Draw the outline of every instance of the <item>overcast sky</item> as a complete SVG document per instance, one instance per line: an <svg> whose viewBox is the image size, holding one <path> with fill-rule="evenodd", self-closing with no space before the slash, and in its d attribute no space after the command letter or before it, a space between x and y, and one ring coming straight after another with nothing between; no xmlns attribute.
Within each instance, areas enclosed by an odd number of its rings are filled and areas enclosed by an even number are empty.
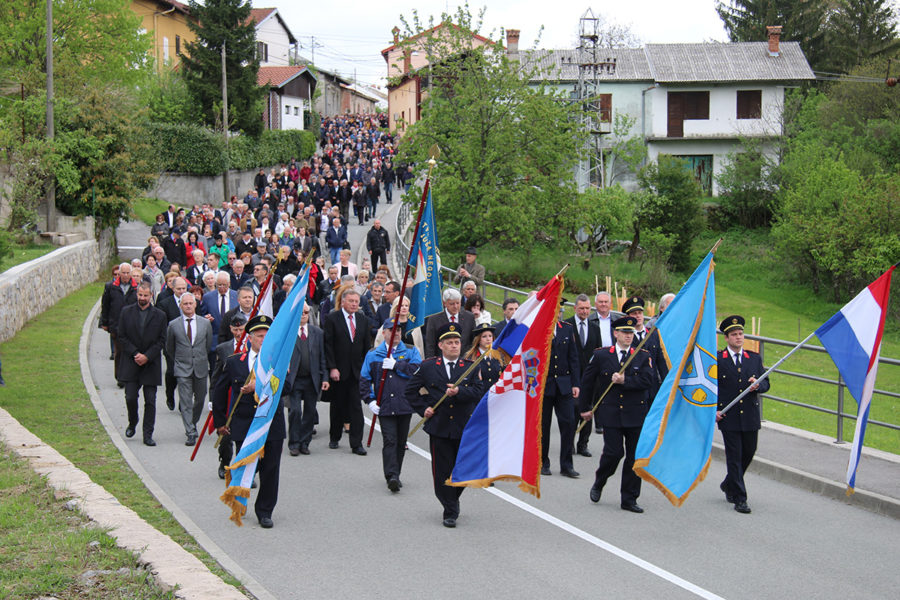
<svg viewBox="0 0 900 600"><path fill-rule="evenodd" d="M502 28L521 30L520 49L531 48L543 25L539 48L574 48L577 44L579 20L588 8L610 23L629 26L642 43L727 41L727 36L715 11L715 0L642 0L635 2L603 3L572 0L489 0L480 2L476 0L469 4L473 14L486 5L483 33L497 32ZM386 65L379 52L391 44L391 28L400 25L399 14L410 18L414 6L425 23L430 14L438 21L442 12L455 12L459 2L439 0L351 0L308 2L293 0L252 0L254 8L276 7L301 45L301 55L311 57L311 35L315 37L315 64L351 77L355 68L358 81L383 88Z"/></svg>

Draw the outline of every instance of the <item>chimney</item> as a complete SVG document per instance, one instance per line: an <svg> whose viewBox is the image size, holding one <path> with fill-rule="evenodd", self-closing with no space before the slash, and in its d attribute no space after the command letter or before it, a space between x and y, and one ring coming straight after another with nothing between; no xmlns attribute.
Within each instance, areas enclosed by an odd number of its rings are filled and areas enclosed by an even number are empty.
<svg viewBox="0 0 900 600"><path fill-rule="evenodd" d="M398 45L399 41L399 36L400 30L396 25L392 30L393 38L393 43Z"/></svg>
<svg viewBox="0 0 900 600"><path fill-rule="evenodd" d="M518 55L518 47L520 34L520 30L516 29L506 29L507 47L507 51L508 55L514 57Z"/></svg>
<svg viewBox="0 0 900 600"><path fill-rule="evenodd" d="M782 26L767 26L766 28L768 39L768 49L770 57L778 57L780 54L780 36L782 32Z"/></svg>
<svg viewBox="0 0 900 600"><path fill-rule="evenodd" d="M403 73L406 74L411 71L411 54L410 50L406 49L403 54L404 60L404 64Z"/></svg>

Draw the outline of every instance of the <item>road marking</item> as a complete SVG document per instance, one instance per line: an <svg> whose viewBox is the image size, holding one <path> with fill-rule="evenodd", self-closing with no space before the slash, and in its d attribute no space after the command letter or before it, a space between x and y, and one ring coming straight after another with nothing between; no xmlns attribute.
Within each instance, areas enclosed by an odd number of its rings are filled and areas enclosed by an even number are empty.
<svg viewBox="0 0 900 600"><path fill-rule="evenodd" d="M681 578L674 574L578 528L507 493L492 487L483 489L487 492L591 544L624 560L685 590L707 600L724 600L722 597ZM408 449L431 462L431 456L429 452L411 443L407 442ZM370 419L366 418L366 424L371 425ZM376 423L376 429L380 432L380 426Z"/></svg>

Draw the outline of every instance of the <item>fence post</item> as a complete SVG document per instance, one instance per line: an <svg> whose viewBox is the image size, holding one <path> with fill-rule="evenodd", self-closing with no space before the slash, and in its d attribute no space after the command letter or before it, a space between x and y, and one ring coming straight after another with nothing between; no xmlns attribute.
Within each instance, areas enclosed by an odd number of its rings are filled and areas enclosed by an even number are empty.
<svg viewBox="0 0 900 600"><path fill-rule="evenodd" d="M837 412L837 421L836 444L840 444L844 443L843 436L843 428L844 396L844 382L839 372L838 374L838 381L837 385L838 389Z"/></svg>

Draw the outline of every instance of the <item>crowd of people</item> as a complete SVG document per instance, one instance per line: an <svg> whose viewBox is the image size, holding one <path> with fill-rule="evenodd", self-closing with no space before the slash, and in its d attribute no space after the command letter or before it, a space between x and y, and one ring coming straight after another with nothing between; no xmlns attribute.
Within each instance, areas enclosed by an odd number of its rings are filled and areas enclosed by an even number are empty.
<svg viewBox="0 0 900 600"><path fill-rule="evenodd" d="M328 448L337 449L346 435L352 454L364 456L363 403L381 420L382 468L387 488L394 494L402 488L401 473L412 414L426 416L433 463L434 491L443 508L442 524L455 528L462 488L446 486L466 423L479 400L501 374L509 358L491 345L519 307L514 298L503 301L501 319L494 321L480 293L486 273L472 246L442 296L444 310L427 318L423 327L411 327L408 300L386 262L391 239L375 215L381 197L392 203L395 183L402 194L412 177L412 167L393 167L394 140L380 129L375 117L351 116L324 120L321 132L322 152L305 161L258 173L252 190L217 207L205 203L186 210L171 206L157 218L141 257L117 266L104 289L99 326L109 332L115 380L124 391L128 420L125 437L133 437L140 423L144 445L155 446L156 390L164 385L167 409L175 411L175 393L188 447L197 444L199 422L208 403L213 429L220 434L218 477L229 479L228 467L247 435L255 410L250 372L273 317L254 310L269 277L273 288L272 311L276 316L307 258L311 259L309 288L296 343L280 397L282 405L271 426L260 465L255 513L262 527L271 528L284 440L291 456L309 455L319 420L318 401L329 402ZM644 322L644 300L630 297L619 314L612 311L611 295L602 291L592 298L581 293L575 300L575 316L557 322L544 394L542 429L542 475L552 475L549 447L554 412L560 435L559 474L578 479L573 454L590 457L589 442L592 432L603 435L603 449L589 497L594 503L624 457L620 507L639 514L640 479L631 470L640 427L667 369L658 338ZM743 476L755 449L751 433L760 427L755 393L744 400L757 419L724 418L719 427L739 432L727 440L728 474L721 488L738 512L748 512ZM741 348L743 321L737 316L722 328L738 355L734 397L761 374L761 363ZM353 263L347 232L351 207L360 225L371 219L361 266ZM609 399L594 413L594 403L607 386ZM625 372L619 369L648 335ZM660 312L673 296L661 298ZM576 440L576 425L587 421ZM719 360L733 360L727 349ZM463 375L478 358L479 367ZM143 416L139 410L139 394L143 394Z"/></svg>

